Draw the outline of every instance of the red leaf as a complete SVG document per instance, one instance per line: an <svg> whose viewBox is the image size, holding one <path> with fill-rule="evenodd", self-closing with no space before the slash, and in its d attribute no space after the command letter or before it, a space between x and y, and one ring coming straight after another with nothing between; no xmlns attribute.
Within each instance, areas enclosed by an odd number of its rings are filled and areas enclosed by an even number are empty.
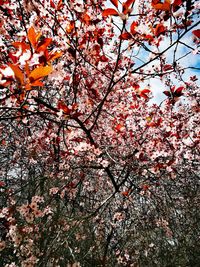
<svg viewBox="0 0 200 267"><path fill-rule="evenodd" d="M115 127L116 132L117 130L118 132L123 130L124 129L124 125L120 123L116 125L118 126Z"/></svg>
<svg viewBox="0 0 200 267"><path fill-rule="evenodd" d="M9 4L9 1L4 0L0 0L0 5Z"/></svg>
<svg viewBox="0 0 200 267"><path fill-rule="evenodd" d="M30 49L30 46L28 44L21 42L13 42L12 45L13 46L18 49L22 49L22 53L23 52L26 50Z"/></svg>
<svg viewBox="0 0 200 267"><path fill-rule="evenodd" d="M172 96L170 91L165 91L163 92L166 96L171 97Z"/></svg>
<svg viewBox="0 0 200 267"><path fill-rule="evenodd" d="M63 111L64 113L68 115L70 114L71 110L72 109L69 109L67 105L62 101L60 100L58 103L58 107L57 105L58 109L64 110Z"/></svg>
<svg viewBox="0 0 200 267"><path fill-rule="evenodd" d="M172 86L170 89L173 94L175 91L175 86Z"/></svg>
<svg viewBox="0 0 200 267"><path fill-rule="evenodd" d="M104 55L103 55L100 57L100 61L104 62L108 62L108 58Z"/></svg>
<svg viewBox="0 0 200 267"><path fill-rule="evenodd" d="M172 5L176 7L176 6L180 6L183 2L183 0L174 0L174 1Z"/></svg>
<svg viewBox="0 0 200 267"><path fill-rule="evenodd" d="M110 0L113 5L117 8L118 8L118 0Z"/></svg>
<svg viewBox="0 0 200 267"><path fill-rule="evenodd" d="M83 138L77 137L70 139L70 141L78 142L79 143L83 141Z"/></svg>
<svg viewBox="0 0 200 267"><path fill-rule="evenodd" d="M80 112L76 112L74 113L73 113L72 117L74 118L78 118L80 116L84 114Z"/></svg>
<svg viewBox="0 0 200 267"><path fill-rule="evenodd" d="M191 32L197 37L200 38L200 29L198 29Z"/></svg>
<svg viewBox="0 0 200 267"><path fill-rule="evenodd" d="M103 48L104 43L102 38L98 37L97 38L97 43L101 46L99 47Z"/></svg>
<svg viewBox="0 0 200 267"><path fill-rule="evenodd" d="M173 68L173 66L169 64L167 64L163 67L163 71L166 71L174 69Z"/></svg>
<svg viewBox="0 0 200 267"><path fill-rule="evenodd" d="M163 119L161 118L159 118L156 123L157 127L158 126L162 123Z"/></svg>
<svg viewBox="0 0 200 267"><path fill-rule="evenodd" d="M107 8L109 9L105 9L102 13L102 16L105 17L110 16L108 15L118 16L119 15L117 11L116 10L112 8Z"/></svg>
<svg viewBox="0 0 200 267"><path fill-rule="evenodd" d="M146 40L151 41L154 39L152 35L148 34L147 35L143 34L143 38Z"/></svg>
<svg viewBox="0 0 200 267"><path fill-rule="evenodd" d="M172 3L173 8L173 12L175 12L179 9L183 2L183 0L174 0L173 5Z"/></svg>
<svg viewBox="0 0 200 267"><path fill-rule="evenodd" d="M178 88L177 87L176 92L182 92L185 88L183 86Z"/></svg>
<svg viewBox="0 0 200 267"><path fill-rule="evenodd" d="M147 94L151 92L149 89L145 89L140 92L140 96L146 99L149 97L145 94Z"/></svg>
<svg viewBox="0 0 200 267"><path fill-rule="evenodd" d="M166 29L162 24L158 24L154 30L154 33L156 37L160 36L160 35L165 33Z"/></svg>
<svg viewBox="0 0 200 267"><path fill-rule="evenodd" d="M128 197L131 192L131 190L129 190L121 192L121 195L125 196L123 197Z"/></svg>
<svg viewBox="0 0 200 267"><path fill-rule="evenodd" d="M143 183L142 188L143 191L147 191L150 187L148 184L144 184Z"/></svg>
<svg viewBox="0 0 200 267"><path fill-rule="evenodd" d="M50 1L50 6L55 9L55 5L53 1L51 0Z"/></svg>
<svg viewBox="0 0 200 267"><path fill-rule="evenodd" d="M149 93L151 92L149 89L145 89L140 92L142 93L146 93L144 94Z"/></svg>
<svg viewBox="0 0 200 267"><path fill-rule="evenodd" d="M158 4L160 1L161 0L152 0L152 5Z"/></svg>
<svg viewBox="0 0 200 267"><path fill-rule="evenodd" d="M135 0L128 0L123 4L126 5L128 7L130 7L131 4L135 2Z"/></svg>
<svg viewBox="0 0 200 267"><path fill-rule="evenodd" d="M74 111L78 110L78 104L76 103L75 102L72 106L72 111Z"/></svg>
<svg viewBox="0 0 200 267"><path fill-rule="evenodd" d="M135 31L135 27L139 26L138 25L138 23L134 21L133 21L130 27L130 31L132 35L133 35L138 32Z"/></svg>
<svg viewBox="0 0 200 267"><path fill-rule="evenodd" d="M12 61L13 63L17 63L18 59L18 57L17 57L10 52L9 53L8 55L9 57Z"/></svg>
<svg viewBox="0 0 200 267"><path fill-rule="evenodd" d="M129 11L130 5L134 3L136 1L134 0L127 0L126 2L122 4L123 6L123 12L125 15L129 13Z"/></svg>
<svg viewBox="0 0 200 267"><path fill-rule="evenodd" d="M126 32L122 34L118 37L122 40L128 40L132 38L132 35L128 32Z"/></svg>
<svg viewBox="0 0 200 267"><path fill-rule="evenodd" d="M177 88L173 95L175 96L173 97L179 97L183 95L183 92L182 92L184 89L184 87L180 87L178 88Z"/></svg>
<svg viewBox="0 0 200 267"><path fill-rule="evenodd" d="M139 95L145 99L148 99L148 96L145 94L141 94Z"/></svg>
<svg viewBox="0 0 200 267"><path fill-rule="evenodd" d="M0 187L4 187L6 184L2 181L0 181Z"/></svg>

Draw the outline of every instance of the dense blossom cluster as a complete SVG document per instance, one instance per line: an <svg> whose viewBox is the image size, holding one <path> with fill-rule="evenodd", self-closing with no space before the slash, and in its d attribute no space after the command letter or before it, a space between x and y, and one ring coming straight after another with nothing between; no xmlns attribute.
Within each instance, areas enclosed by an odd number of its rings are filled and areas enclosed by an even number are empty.
<svg viewBox="0 0 200 267"><path fill-rule="evenodd" d="M0 0L0 162L0 266L9 267L65 267L130 266L134 267L173 266L198 266L200 259L200 222L199 137L199 125L200 97L197 77L194 72L199 70L196 59L199 55L199 6L195 1L175 0L158 1L134 0L121 1L87 0L54 1L38 0ZM163 96L162 100L153 97L157 89ZM158 83L161 88L152 88L152 81ZM194 62L189 62L184 58L191 58Z"/></svg>

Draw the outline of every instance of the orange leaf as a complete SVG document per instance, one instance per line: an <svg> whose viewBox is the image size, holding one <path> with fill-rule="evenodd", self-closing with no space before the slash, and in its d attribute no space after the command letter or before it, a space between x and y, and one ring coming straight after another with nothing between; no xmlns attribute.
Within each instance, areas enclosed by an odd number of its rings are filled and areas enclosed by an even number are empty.
<svg viewBox="0 0 200 267"><path fill-rule="evenodd" d="M160 36L160 35L165 33L166 29L162 24L158 24L155 29L154 32L154 33L156 37Z"/></svg>
<svg viewBox="0 0 200 267"><path fill-rule="evenodd" d="M117 130L118 132L123 130L124 129L124 125L121 123L117 124L117 126L115 128L116 132Z"/></svg>
<svg viewBox="0 0 200 267"><path fill-rule="evenodd" d="M73 21L69 21L68 23L68 27L67 25L66 30L68 34L72 33L73 30L75 26L75 22Z"/></svg>
<svg viewBox="0 0 200 267"><path fill-rule="evenodd" d="M60 10L61 9L63 5L63 1L61 0L59 0L59 2L57 6L57 10Z"/></svg>
<svg viewBox="0 0 200 267"><path fill-rule="evenodd" d="M198 30L193 30L192 32L196 37L200 38L200 29L196 29Z"/></svg>
<svg viewBox="0 0 200 267"><path fill-rule="evenodd" d="M26 61L25 68L26 76L29 76L30 72L28 63Z"/></svg>
<svg viewBox="0 0 200 267"><path fill-rule="evenodd" d="M82 18L83 22L87 25L89 25L91 20L90 16L86 13L85 13Z"/></svg>
<svg viewBox="0 0 200 267"><path fill-rule="evenodd" d="M119 15L117 11L116 10L112 8L107 8L109 9L105 9L102 13L102 16L105 17L110 15L117 16Z"/></svg>
<svg viewBox="0 0 200 267"><path fill-rule="evenodd" d="M44 52L51 43L52 42L52 38L46 38L38 44L37 52L39 52L43 51Z"/></svg>
<svg viewBox="0 0 200 267"><path fill-rule="evenodd" d="M28 38L31 44L35 49L37 44L37 43L41 35L41 33L36 33L34 28L32 26L28 31Z"/></svg>
<svg viewBox="0 0 200 267"><path fill-rule="evenodd" d="M43 82L42 82L38 80L35 81L29 85L33 86L43 86L44 85Z"/></svg>
<svg viewBox="0 0 200 267"><path fill-rule="evenodd" d="M62 56L63 53L61 52L57 52L53 53L50 53L49 55L48 62L50 62Z"/></svg>
<svg viewBox="0 0 200 267"><path fill-rule="evenodd" d="M19 99L20 101L24 101L26 94L24 90L23 91L19 96Z"/></svg>
<svg viewBox="0 0 200 267"><path fill-rule="evenodd" d="M22 86L24 83L24 75L20 69L17 65L14 65L10 63L8 64L9 66L13 71L17 80L18 80L18 83L19 81Z"/></svg>
<svg viewBox="0 0 200 267"><path fill-rule="evenodd" d="M110 0L113 5L117 8L118 8L118 0Z"/></svg>
<svg viewBox="0 0 200 267"><path fill-rule="evenodd" d="M170 11L170 3L167 1L166 0L163 4L162 9L164 11Z"/></svg>
<svg viewBox="0 0 200 267"><path fill-rule="evenodd" d="M35 47L36 45L36 33L33 27L31 27L28 31L28 38L32 46Z"/></svg>
<svg viewBox="0 0 200 267"><path fill-rule="evenodd" d="M30 81L32 82L36 80L40 79L46 76L51 73L53 69L52 66L44 66L46 67L41 66L37 68L32 71L29 76Z"/></svg>
<svg viewBox="0 0 200 267"><path fill-rule="evenodd" d="M30 82L29 84L28 82L25 86L25 90L28 91L32 89L31 86Z"/></svg>
<svg viewBox="0 0 200 267"><path fill-rule="evenodd" d="M168 11L170 11L170 4L171 0L165 0L165 2L163 3L160 2L156 4L152 1L152 7L157 10Z"/></svg>

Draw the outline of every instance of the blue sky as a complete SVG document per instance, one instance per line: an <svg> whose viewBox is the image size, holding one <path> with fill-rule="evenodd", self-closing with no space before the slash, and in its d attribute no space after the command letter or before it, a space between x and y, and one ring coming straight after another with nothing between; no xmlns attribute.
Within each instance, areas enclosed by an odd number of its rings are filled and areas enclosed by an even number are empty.
<svg viewBox="0 0 200 267"><path fill-rule="evenodd" d="M178 44L176 55L176 63L179 63L183 68L192 67L200 68L200 48L198 51L196 45L194 42L194 36L191 31L184 35L183 40L181 40L183 44ZM159 103L167 97L162 92L167 89L163 83L162 83L158 77L156 78L152 78L144 82L144 86L149 85L153 93L154 97L153 101ZM134 57L135 67L142 65L142 61L147 62L149 58L149 53L144 50L145 49L140 49L138 56L139 60ZM190 68L186 70L182 76L183 80L187 81L189 77L195 75L198 77L200 70ZM167 64L173 64L174 50L175 46L174 46L165 53L166 59ZM169 46L170 42L170 38L164 38L164 40L160 43L159 50L161 52ZM145 67L145 70L152 70L152 65L160 64L158 60L156 60ZM112 17L115 23L121 26L123 21L118 17ZM139 13L137 11L139 0L136 0L134 6L133 14ZM170 77L174 82L178 86L182 86L181 82L177 83L177 81L174 77L173 73ZM131 17L127 22L127 29L129 29L129 26L136 17ZM107 1L106 8L115 8L110 1ZM123 46L126 48L129 43L129 41L123 41ZM182 12L184 13L184 8L180 8L175 15ZM173 41L175 41L177 37L177 33L173 33ZM194 18L194 23L198 21L198 17ZM119 35L119 31L116 29L116 35ZM200 28L200 26L198 26L192 30ZM148 46L152 51L152 47L147 45ZM166 22L166 26L170 22ZM190 53L186 56L182 57L188 53ZM187 46L183 45L187 43ZM134 50L137 52L137 49ZM179 58L183 57L182 59Z"/></svg>

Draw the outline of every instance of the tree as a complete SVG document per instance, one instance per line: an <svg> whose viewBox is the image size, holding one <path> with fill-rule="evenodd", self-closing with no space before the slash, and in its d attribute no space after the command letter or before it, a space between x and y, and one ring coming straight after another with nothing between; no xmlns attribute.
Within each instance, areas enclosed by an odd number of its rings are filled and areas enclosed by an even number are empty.
<svg viewBox="0 0 200 267"><path fill-rule="evenodd" d="M0 79L1 92L0 105L1 156L0 209L0 266L14 266L86 266L168 266L199 266L200 258L199 232L200 228L199 210L200 206L199 159L199 96L198 79L194 72L200 71L196 62L199 52L199 40L200 36L198 3L183 0L147 1L128 0L122 3L117 0L106 1L100 0L41 1L1 0ZM161 84L162 101L153 97L156 83Z"/></svg>

